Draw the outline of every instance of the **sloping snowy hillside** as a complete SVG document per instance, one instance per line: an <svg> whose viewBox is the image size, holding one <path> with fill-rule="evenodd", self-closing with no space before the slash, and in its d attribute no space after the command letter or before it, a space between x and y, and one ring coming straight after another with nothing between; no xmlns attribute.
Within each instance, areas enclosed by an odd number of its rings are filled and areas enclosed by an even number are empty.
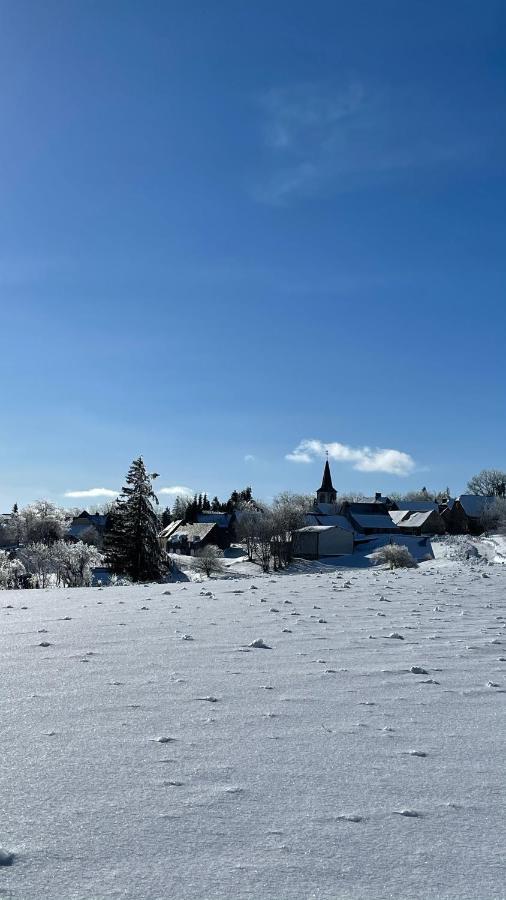
<svg viewBox="0 0 506 900"><path fill-rule="evenodd" d="M0 866L0 897L12 900L160 900L360 898L495 900L505 896L506 718L506 572L503 568L442 560L397 574L370 569L138 587L0 593L1 762L0 847L15 855L11 866ZM250 646L261 639L269 649Z"/></svg>

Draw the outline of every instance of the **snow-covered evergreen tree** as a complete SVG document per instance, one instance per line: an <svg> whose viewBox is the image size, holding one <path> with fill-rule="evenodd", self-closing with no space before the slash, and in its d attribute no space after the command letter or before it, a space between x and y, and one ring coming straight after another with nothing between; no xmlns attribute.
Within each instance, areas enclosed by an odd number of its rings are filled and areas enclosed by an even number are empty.
<svg viewBox="0 0 506 900"><path fill-rule="evenodd" d="M132 462L126 480L126 484L109 515L109 520L104 542L105 561L116 574L126 574L134 581L148 581L158 580L163 576L164 568L161 549L158 538L158 517L153 505L159 502L153 490L152 477L147 473L142 456Z"/></svg>
<svg viewBox="0 0 506 900"><path fill-rule="evenodd" d="M170 509L168 505L163 511L161 515L161 523L163 529L173 521L173 517Z"/></svg>

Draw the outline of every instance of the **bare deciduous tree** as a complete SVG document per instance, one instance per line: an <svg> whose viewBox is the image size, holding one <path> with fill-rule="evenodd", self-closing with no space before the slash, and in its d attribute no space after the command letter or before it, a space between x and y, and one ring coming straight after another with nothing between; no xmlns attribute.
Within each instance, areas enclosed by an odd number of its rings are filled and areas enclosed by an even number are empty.
<svg viewBox="0 0 506 900"><path fill-rule="evenodd" d="M32 576L34 586L44 588L48 586L51 575L54 574L54 561L50 544L39 542L30 544L18 551L18 556L25 568L27 573Z"/></svg>
<svg viewBox="0 0 506 900"><path fill-rule="evenodd" d="M256 553L256 549L258 525L258 520L262 513L253 510L249 510L241 513L236 526L236 532L239 541L245 543L248 557L250 561L254 560Z"/></svg>
<svg viewBox="0 0 506 900"><path fill-rule="evenodd" d="M486 469L471 478L467 485L467 489L469 493L478 495L504 497L506 494L506 472L494 469L486 470Z"/></svg>
<svg viewBox="0 0 506 900"><path fill-rule="evenodd" d="M69 523L69 517L67 511L58 507L49 500L40 500L25 507L19 511L19 528L23 543L30 544L37 544L41 543L49 545L62 538Z"/></svg>
<svg viewBox="0 0 506 900"><path fill-rule="evenodd" d="M485 506L480 517L480 523L485 533L493 533L491 532L504 533L506 530L506 499L503 497L495 497L492 501Z"/></svg>
<svg viewBox="0 0 506 900"><path fill-rule="evenodd" d="M287 565L292 556L291 550L292 546L292 533L306 524L306 517L312 507L312 497L305 495L293 494L289 492L283 492L274 498L271 514L272 534L271 543L275 566L280 568Z"/></svg>

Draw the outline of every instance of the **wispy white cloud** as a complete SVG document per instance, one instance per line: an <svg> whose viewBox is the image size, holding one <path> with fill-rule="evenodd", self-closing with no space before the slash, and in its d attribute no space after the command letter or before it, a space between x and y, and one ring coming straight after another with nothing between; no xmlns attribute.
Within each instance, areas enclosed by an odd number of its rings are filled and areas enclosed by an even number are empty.
<svg viewBox="0 0 506 900"><path fill-rule="evenodd" d="M116 497L119 492L111 489L97 487L88 489L69 491L65 492L64 496L70 498L83 498L106 497Z"/></svg>
<svg viewBox="0 0 506 900"><path fill-rule="evenodd" d="M244 456L244 462L248 463L249 462L253 462L257 459L256 458L253 454L248 454Z"/></svg>
<svg viewBox="0 0 506 900"><path fill-rule="evenodd" d="M302 450L302 444L291 453L286 454L285 458L289 461L297 463L301 463L308 464L314 462L314 457L309 455L310 454Z"/></svg>
<svg viewBox="0 0 506 900"><path fill-rule="evenodd" d="M254 191L257 200L276 205L284 205L296 196L311 195L329 189L345 191L416 168L453 163L469 159L477 153L477 142L465 134L451 109L437 109L427 104L425 99L401 87L388 90L368 88L358 80L350 81L339 86L320 83L306 83L271 89L259 99L266 171Z"/></svg>
<svg viewBox="0 0 506 900"><path fill-rule="evenodd" d="M186 486L178 485L166 487L157 490L157 494L167 495L172 496L194 496L195 491L190 488Z"/></svg>
<svg viewBox="0 0 506 900"><path fill-rule="evenodd" d="M319 440L304 440L291 452L286 455L286 459L292 462L309 464L315 460L324 458L328 452L329 458L337 462L351 463L354 469L364 472L382 472L402 476L409 475L416 467L415 461L408 453L394 449L362 447L354 448L338 442L325 443Z"/></svg>

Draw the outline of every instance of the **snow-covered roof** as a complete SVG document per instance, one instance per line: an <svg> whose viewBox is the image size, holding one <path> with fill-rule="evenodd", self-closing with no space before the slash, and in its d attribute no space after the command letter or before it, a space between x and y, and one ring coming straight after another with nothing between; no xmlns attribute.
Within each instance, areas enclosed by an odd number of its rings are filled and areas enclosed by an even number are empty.
<svg viewBox="0 0 506 900"><path fill-rule="evenodd" d="M171 540L178 540L184 538L186 538L189 542L202 540L216 527L214 522L212 523L207 523L181 524L171 535Z"/></svg>
<svg viewBox="0 0 506 900"><path fill-rule="evenodd" d="M161 532L160 535L161 538L167 538L181 525L183 520L175 520L167 525Z"/></svg>
<svg viewBox="0 0 506 900"><path fill-rule="evenodd" d="M396 523L401 528L422 527L435 510L426 510L424 511L416 512L406 515L408 516L401 521Z"/></svg>
<svg viewBox="0 0 506 900"><path fill-rule="evenodd" d="M316 517L318 524L328 526L336 525L344 529L349 531L353 531L353 527L347 518L343 516L339 515L326 515L324 516L318 516Z"/></svg>
<svg viewBox="0 0 506 900"><path fill-rule="evenodd" d="M396 527L388 514L378 514L374 515L370 514L362 514L353 512L353 518L360 528L377 529L386 529L384 528L392 529Z"/></svg>
<svg viewBox="0 0 506 900"><path fill-rule="evenodd" d="M324 532L336 529L342 527L338 525L312 525L310 526L306 526L296 530L294 533L317 533Z"/></svg>
<svg viewBox="0 0 506 900"><path fill-rule="evenodd" d="M438 510L438 504L434 501L410 500L400 500L395 502L398 510L413 511L421 512L429 510Z"/></svg>
<svg viewBox="0 0 506 900"><path fill-rule="evenodd" d="M330 515L335 514L339 508L339 504L329 503L314 503L314 510L315 514Z"/></svg>
<svg viewBox="0 0 506 900"><path fill-rule="evenodd" d="M207 511L198 514L197 519L197 523L214 523L221 527L225 528L229 526L232 518L231 514L224 512L219 512Z"/></svg>
<svg viewBox="0 0 506 900"><path fill-rule="evenodd" d="M485 509L495 499L490 496L485 496L468 494L466 495L460 495L458 499L466 514L472 518L479 518Z"/></svg>
<svg viewBox="0 0 506 900"><path fill-rule="evenodd" d="M392 520L397 526L401 521L409 516L409 510L389 510L389 515Z"/></svg>

